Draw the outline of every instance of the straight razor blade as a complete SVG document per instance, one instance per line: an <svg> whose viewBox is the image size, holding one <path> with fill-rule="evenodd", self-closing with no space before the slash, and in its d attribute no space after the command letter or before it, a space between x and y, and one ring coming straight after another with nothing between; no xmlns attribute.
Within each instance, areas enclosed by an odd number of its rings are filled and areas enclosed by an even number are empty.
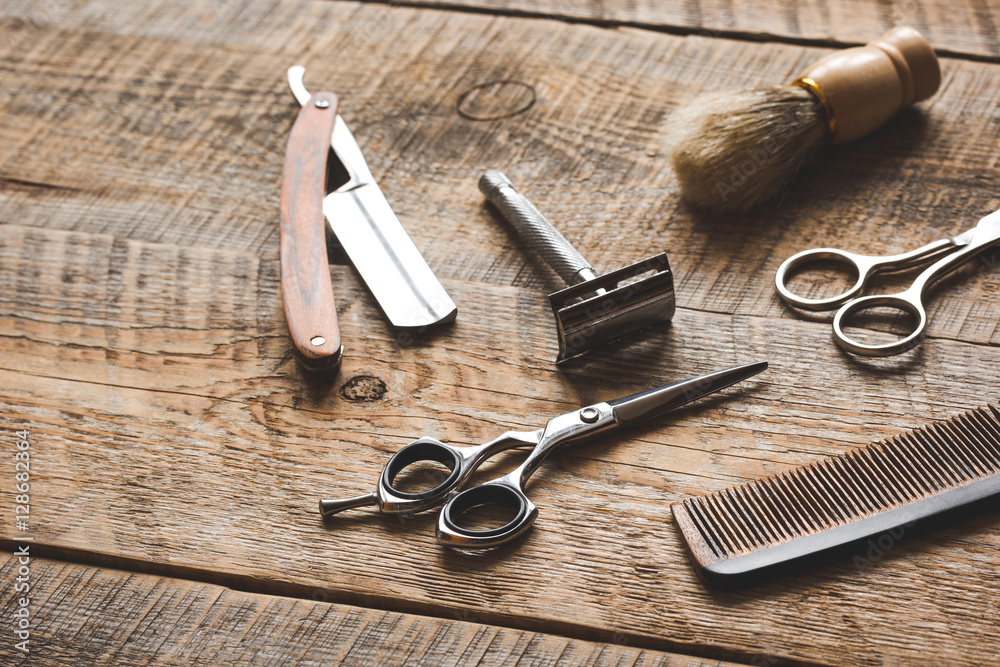
<svg viewBox="0 0 1000 667"><path fill-rule="evenodd" d="M370 183L348 189L340 189L326 196L322 207L328 223L392 325L401 328L417 328L455 320L457 308L403 228L377 185Z"/></svg>

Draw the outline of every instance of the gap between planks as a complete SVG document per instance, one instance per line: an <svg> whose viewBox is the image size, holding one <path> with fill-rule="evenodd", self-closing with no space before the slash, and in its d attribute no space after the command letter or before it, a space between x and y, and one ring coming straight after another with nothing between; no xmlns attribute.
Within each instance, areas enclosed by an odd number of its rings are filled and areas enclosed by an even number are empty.
<svg viewBox="0 0 1000 667"><path fill-rule="evenodd" d="M31 560L42 559L50 563L118 570L124 573L176 579L186 582L208 584L247 594L285 597L317 605L350 606L389 613L411 615L453 623L463 622L562 638L567 640L616 645L641 651L654 651L691 661L685 664L702 666L700 659L719 661L719 665L742 664L753 665L760 654L738 653L715 646L698 646L620 632L607 639L600 630L582 624L546 622L543 628L538 627L537 618L492 614L479 609L456 610L451 604L433 607L411 604L399 604L402 600L376 596L345 595L342 591L223 573L211 570L166 564L59 547L0 538L0 546L9 553L18 546L31 543ZM791 667L819 667L819 663L768 656L770 665L787 665ZM316 600L317 591L323 594L322 600Z"/></svg>
<svg viewBox="0 0 1000 667"><path fill-rule="evenodd" d="M558 12L531 11L513 8L478 7L446 1L430 4L416 0L346 0L366 4L433 10L514 18L548 20L589 26L604 29L630 28L682 37L689 36L700 36L746 42L773 43L797 46L841 49L863 45L867 42L825 38L814 38L780 34L749 31L651 23L633 20L576 16ZM935 52L939 58L945 57L975 62L1000 63L1000 57L939 47L934 47ZM345 0L323 0L332 3L341 2Z"/></svg>

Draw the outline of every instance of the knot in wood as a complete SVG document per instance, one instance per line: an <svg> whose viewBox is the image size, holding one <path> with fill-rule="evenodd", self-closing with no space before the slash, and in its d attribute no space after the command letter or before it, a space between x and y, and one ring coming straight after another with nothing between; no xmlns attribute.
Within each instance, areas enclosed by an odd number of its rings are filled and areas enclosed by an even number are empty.
<svg viewBox="0 0 1000 667"><path fill-rule="evenodd" d="M536 96L534 88L527 84L512 80L498 80L477 85L462 94L457 103L457 111L463 118L482 121L495 120L512 117L528 110L535 104Z"/></svg>
<svg viewBox="0 0 1000 667"><path fill-rule="evenodd" d="M342 386L340 392L343 398L352 402L364 402L375 401L383 398L387 390L387 387L383 380L377 377L368 375L359 375L351 378Z"/></svg>

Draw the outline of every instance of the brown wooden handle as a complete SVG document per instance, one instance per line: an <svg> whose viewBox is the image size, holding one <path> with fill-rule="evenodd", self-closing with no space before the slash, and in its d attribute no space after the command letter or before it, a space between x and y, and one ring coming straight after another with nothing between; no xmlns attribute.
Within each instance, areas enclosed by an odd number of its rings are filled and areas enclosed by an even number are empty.
<svg viewBox="0 0 1000 667"><path fill-rule="evenodd" d="M903 107L930 97L937 91L941 81L940 66L932 47L918 31L908 27L898 27L869 44L833 53L814 64L801 76L814 82L825 99L824 105L834 117L832 143L838 144L850 142L866 135L881 125Z"/></svg>
<svg viewBox="0 0 1000 667"><path fill-rule="evenodd" d="M301 109L293 126L287 146L283 169L280 199L280 244L281 288L284 312L297 356L304 367L311 371L327 371L335 369L341 361L342 348L327 254L325 222L322 206L326 190L327 159L338 106L338 97L329 91L315 94Z"/></svg>

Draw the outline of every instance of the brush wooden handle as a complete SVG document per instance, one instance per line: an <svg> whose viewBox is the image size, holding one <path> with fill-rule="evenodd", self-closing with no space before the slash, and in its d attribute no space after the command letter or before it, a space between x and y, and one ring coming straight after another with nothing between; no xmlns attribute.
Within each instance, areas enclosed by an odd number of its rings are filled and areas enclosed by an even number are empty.
<svg viewBox="0 0 1000 667"><path fill-rule="evenodd" d="M298 359L307 370L318 372L335 370L341 361L342 349L326 246L326 224L322 206L326 192L327 164L338 105L338 97L329 91L315 94L300 110L289 137L283 169L280 199L280 259L282 300L287 323Z"/></svg>
<svg viewBox="0 0 1000 667"><path fill-rule="evenodd" d="M903 107L931 96L937 91L941 80L940 66L933 49L920 33L910 27L898 27L871 43L832 54L813 65L798 81L811 80L819 91L807 85L822 100L835 121L830 123L833 131L832 143L837 144L853 141L866 135L881 125Z"/></svg>

